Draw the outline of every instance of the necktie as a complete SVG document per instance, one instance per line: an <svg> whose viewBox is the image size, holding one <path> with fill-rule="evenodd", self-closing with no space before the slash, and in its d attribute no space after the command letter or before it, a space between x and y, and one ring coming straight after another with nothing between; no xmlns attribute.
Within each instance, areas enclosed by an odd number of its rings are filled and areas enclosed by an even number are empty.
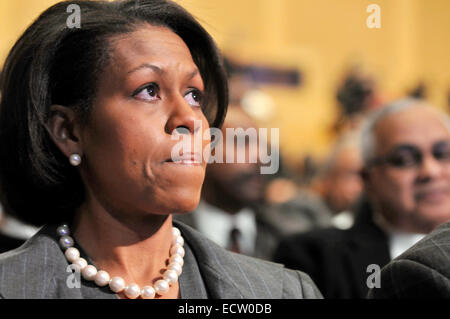
<svg viewBox="0 0 450 319"><path fill-rule="evenodd" d="M240 250L239 239L241 235L240 230L235 227L231 229L230 233L229 246L229 250L230 250L236 253L240 253L241 252Z"/></svg>

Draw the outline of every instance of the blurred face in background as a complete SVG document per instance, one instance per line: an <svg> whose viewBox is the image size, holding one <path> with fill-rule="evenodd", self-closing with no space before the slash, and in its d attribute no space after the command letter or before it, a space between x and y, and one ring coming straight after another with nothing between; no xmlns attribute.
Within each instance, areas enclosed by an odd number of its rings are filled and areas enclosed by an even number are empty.
<svg viewBox="0 0 450 319"><path fill-rule="evenodd" d="M374 132L376 144L375 157L375 164L368 169L366 184L369 197L377 209L389 223L404 231L427 233L440 224L450 220L450 136L449 129L444 123L438 113L431 109L424 107L414 107L387 116L377 123Z"/></svg>
<svg viewBox="0 0 450 319"><path fill-rule="evenodd" d="M249 150L253 148L258 150L257 146L253 147L249 144L252 143L251 139L246 139L245 148L244 150L238 148L235 137L234 146L227 146L226 135L226 129L230 128L234 129L241 128L245 131L249 128L253 128L257 129L256 123L242 110L237 106L231 106L227 114L222 130L224 147L223 158L223 163L213 163L208 165L207 169L206 178L210 185L214 185L215 189L224 197L234 201L241 206L254 205L262 202L264 198L264 193L265 179L260 173L260 165L259 160L255 163L249 163ZM230 147L234 149L234 163L226 163L226 150ZM237 163L237 151L241 152L245 151L246 157L245 163Z"/></svg>
<svg viewBox="0 0 450 319"><path fill-rule="evenodd" d="M352 207L360 196L363 188L363 183L360 175L360 171L362 168L362 162L360 154L360 150L356 147L350 145L341 149L337 155L333 164L330 170L326 175L323 182L324 194L323 194L328 205L335 213L337 213L351 209Z"/></svg>

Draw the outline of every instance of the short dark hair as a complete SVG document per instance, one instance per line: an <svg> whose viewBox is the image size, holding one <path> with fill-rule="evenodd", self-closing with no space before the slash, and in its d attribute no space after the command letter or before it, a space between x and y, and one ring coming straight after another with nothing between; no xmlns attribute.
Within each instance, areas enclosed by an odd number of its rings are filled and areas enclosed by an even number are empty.
<svg viewBox="0 0 450 319"><path fill-rule="evenodd" d="M110 39L117 35L130 33L144 24L167 27L183 39L187 45L205 83L205 100L203 111L211 126L219 128L225 116L228 102L227 81L221 56L212 38L190 13L174 2L167 0L79 1L70 0L55 4L40 15L17 41L7 57L0 80L0 91L2 95L0 105L0 199L5 210L27 222L39 225L67 220L84 199L84 187L76 169L70 166L67 159L52 141L46 128L50 115L50 105L57 104L73 108L82 120L88 118L91 105L96 94L97 75L103 71L110 58ZM81 10L81 28L68 28L68 5L78 5Z"/></svg>

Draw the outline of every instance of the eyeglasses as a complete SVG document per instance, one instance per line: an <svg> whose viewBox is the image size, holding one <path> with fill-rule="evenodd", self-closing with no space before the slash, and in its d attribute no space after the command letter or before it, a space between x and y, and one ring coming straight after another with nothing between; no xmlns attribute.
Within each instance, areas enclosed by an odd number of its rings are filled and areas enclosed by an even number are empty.
<svg viewBox="0 0 450 319"><path fill-rule="evenodd" d="M421 165L423 160L424 156L423 152L417 146L408 144L403 144L398 146L392 151L387 155L383 157L379 157L372 160L369 165L388 165L392 167L399 168L406 168L417 167ZM441 141L434 144L432 147L431 153L435 160L442 162L450 162L450 142L445 141Z"/></svg>

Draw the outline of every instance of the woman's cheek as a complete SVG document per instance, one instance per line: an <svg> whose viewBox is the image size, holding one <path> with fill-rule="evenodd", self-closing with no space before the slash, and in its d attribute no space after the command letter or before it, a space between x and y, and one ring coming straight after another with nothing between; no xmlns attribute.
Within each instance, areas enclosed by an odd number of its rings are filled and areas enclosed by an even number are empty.
<svg viewBox="0 0 450 319"><path fill-rule="evenodd" d="M208 163L209 159L211 156L211 137L209 133L209 131L203 133L203 152L202 157L203 155L203 161L205 164Z"/></svg>

